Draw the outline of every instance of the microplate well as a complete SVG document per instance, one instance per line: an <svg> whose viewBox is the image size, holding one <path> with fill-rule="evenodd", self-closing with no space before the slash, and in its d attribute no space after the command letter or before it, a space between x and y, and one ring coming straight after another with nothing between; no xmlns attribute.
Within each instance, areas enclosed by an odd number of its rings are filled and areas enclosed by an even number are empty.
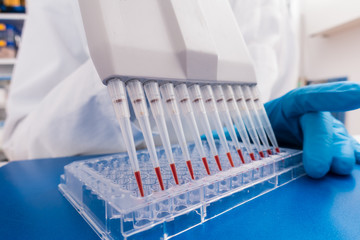
<svg viewBox="0 0 360 240"><path fill-rule="evenodd" d="M203 142L210 168L211 176L207 175L202 162L193 144L189 147L196 180L191 180L179 146L174 146L173 149L180 185L176 185L163 149L157 151L166 191L161 191L146 150L138 151L138 156L145 194L145 198L140 196L135 179L126 154L118 154L74 162L66 166L59 185L59 189L63 194L102 239L168 239L217 216L229 210L306 174L301 161L302 155L301 150L282 149L280 154L268 156L260 160L257 154L257 161L251 161L245 149L242 149L246 160L246 164L241 164L239 156L234 146L229 142L235 166L231 168L221 144L217 141L216 143L223 168L222 173L218 169L215 161L210 155L210 150L206 142Z"/></svg>

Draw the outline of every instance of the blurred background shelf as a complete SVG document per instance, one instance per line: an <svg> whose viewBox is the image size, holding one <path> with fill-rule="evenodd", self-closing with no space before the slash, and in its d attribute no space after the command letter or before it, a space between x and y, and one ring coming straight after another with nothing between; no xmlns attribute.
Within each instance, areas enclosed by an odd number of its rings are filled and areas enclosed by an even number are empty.
<svg viewBox="0 0 360 240"><path fill-rule="evenodd" d="M26 18L26 14L24 13L0 13L0 20L25 20Z"/></svg>
<svg viewBox="0 0 360 240"><path fill-rule="evenodd" d="M0 58L0 65L14 65L16 62L16 58Z"/></svg>
<svg viewBox="0 0 360 240"><path fill-rule="evenodd" d="M346 32L344 31L349 31L358 27L360 27L360 16L342 23L340 23L331 27L327 29L322 30L311 34L311 37L319 37L317 36L326 37L330 37L339 33Z"/></svg>

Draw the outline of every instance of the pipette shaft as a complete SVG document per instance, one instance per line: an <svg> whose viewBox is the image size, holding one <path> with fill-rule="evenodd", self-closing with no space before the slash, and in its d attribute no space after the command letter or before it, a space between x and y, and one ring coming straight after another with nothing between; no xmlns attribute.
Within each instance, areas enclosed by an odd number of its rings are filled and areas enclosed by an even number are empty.
<svg viewBox="0 0 360 240"><path fill-rule="evenodd" d="M177 105L175 93L173 84L171 83L166 83L160 87L161 93L163 97L164 103L170 116L171 121L175 131L175 133L179 142L179 144L185 157L185 159L190 175L192 179L195 179L193 170L190 158L190 155L188 151L186 140L183 130L183 127L181 122L180 113Z"/></svg>
<svg viewBox="0 0 360 240"><path fill-rule="evenodd" d="M130 118L130 114L128 105L126 92L124 83L118 79L113 79L108 82L108 89L113 105L117 119L119 123L125 145L129 156L129 160L136 179L139 191L141 196L144 197L144 192L141 177L139 165L138 161L131 127Z"/></svg>
<svg viewBox="0 0 360 240"><path fill-rule="evenodd" d="M157 157L156 150L153 138L149 120L149 116L146 104L146 102L142 84L139 80L131 80L127 82L127 88L132 104L136 117L138 121L143 134L144 138L150 157L153 166L160 185L161 189L164 190L164 186L162 178L161 173L159 162Z"/></svg>
<svg viewBox="0 0 360 240"><path fill-rule="evenodd" d="M154 81L151 81L144 84L144 87L147 98L150 105L151 110L157 126L160 136L165 152L168 161L176 184L179 184L179 182L177 174L176 167L172 151L165 119L165 117L160 94L158 83Z"/></svg>

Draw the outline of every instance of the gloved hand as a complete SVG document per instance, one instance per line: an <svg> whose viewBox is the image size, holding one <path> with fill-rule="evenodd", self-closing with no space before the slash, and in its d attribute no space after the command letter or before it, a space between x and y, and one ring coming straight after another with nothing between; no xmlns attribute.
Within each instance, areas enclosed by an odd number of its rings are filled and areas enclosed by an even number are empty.
<svg viewBox="0 0 360 240"><path fill-rule="evenodd" d="M330 171L342 175L350 174L356 162L360 163L360 144L350 136L342 123L334 118L329 112L354 110L360 107L360 85L355 83L346 82L336 83L313 85L293 90L281 97L264 104L280 146L303 148L303 162L305 170L310 177L317 178L321 178Z"/></svg>

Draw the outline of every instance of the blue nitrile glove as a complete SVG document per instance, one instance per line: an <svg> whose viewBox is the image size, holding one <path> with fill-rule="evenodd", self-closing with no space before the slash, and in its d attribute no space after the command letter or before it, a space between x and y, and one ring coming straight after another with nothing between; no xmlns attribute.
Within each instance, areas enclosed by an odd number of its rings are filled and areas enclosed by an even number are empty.
<svg viewBox="0 0 360 240"><path fill-rule="evenodd" d="M350 174L353 168L355 163L360 161L360 145L348 133L343 124L334 118L329 112L354 110L360 107L360 85L355 83L347 82L313 85L296 89L279 98L266 103L265 107L280 146L303 148L303 162L305 170L309 176L316 178L321 178L330 170L335 173L343 175Z"/></svg>

